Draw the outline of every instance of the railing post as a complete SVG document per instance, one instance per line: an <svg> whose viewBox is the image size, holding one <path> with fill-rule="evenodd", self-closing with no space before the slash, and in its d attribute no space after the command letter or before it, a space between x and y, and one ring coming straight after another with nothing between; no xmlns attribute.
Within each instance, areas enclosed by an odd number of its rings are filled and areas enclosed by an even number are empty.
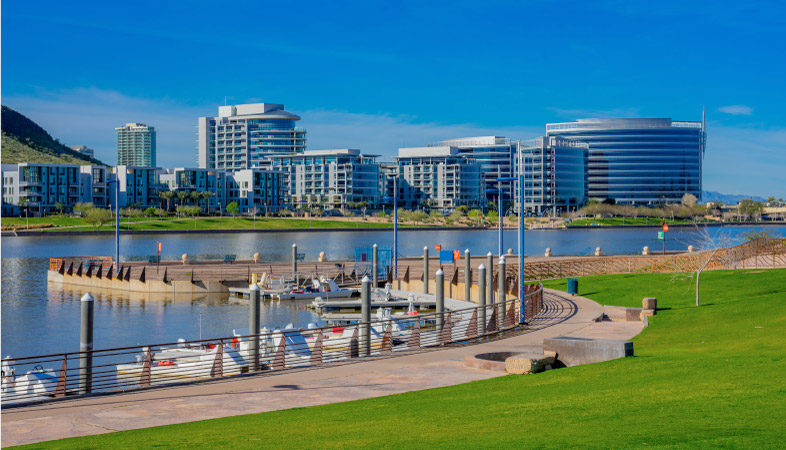
<svg viewBox="0 0 786 450"><path fill-rule="evenodd" d="M465 265L464 269L465 287L465 296L464 301L470 302L471 300L471 259L470 250L466 248L465 253Z"/></svg>
<svg viewBox="0 0 786 450"><path fill-rule="evenodd" d="M297 272L297 244L293 242L292 247L292 268L293 278L295 285L298 285Z"/></svg>
<svg viewBox="0 0 786 450"><path fill-rule="evenodd" d="M486 333L486 321L487 317L486 304L486 268L482 263L478 268L478 278L479 282L478 287L478 300L479 306L480 320L480 329L479 333L482 335Z"/></svg>
<svg viewBox="0 0 786 450"><path fill-rule="evenodd" d="M80 394L90 393L92 391L93 341L94 317L94 299L90 293L85 293L81 300L81 319L80 342L80 369L79 390Z"/></svg>
<svg viewBox="0 0 786 450"><path fill-rule="evenodd" d="M260 357L259 353L260 343L260 338L259 334L260 328L260 287L256 284L251 284L249 288L249 336L249 358L251 366L249 371L254 372L258 371L260 367Z"/></svg>
<svg viewBox="0 0 786 450"><path fill-rule="evenodd" d="M367 275L362 279L361 296L362 299L361 310L362 319L361 317L362 327L361 331L362 353L365 356L370 356L371 342L370 324L371 316L370 312L371 306L371 282Z"/></svg>
<svg viewBox="0 0 786 450"><path fill-rule="evenodd" d="M498 317L502 318L505 314L506 288L507 288L506 283L506 263L504 255L501 255L499 259L499 265L498 274L499 272L498 283Z"/></svg>
<svg viewBox="0 0 786 450"><path fill-rule="evenodd" d="M487 304L492 305L494 304L494 297L493 274L493 255L490 251L487 255L487 265L486 263L487 271L487 278L486 282L487 292L486 298Z"/></svg>
<svg viewBox="0 0 786 450"><path fill-rule="evenodd" d="M374 243L372 253L372 285L374 289L379 288L378 275L378 271L379 267L378 262L379 262L378 255L378 245Z"/></svg>
<svg viewBox="0 0 786 450"><path fill-rule="evenodd" d="M427 246L424 246L424 250L423 281L424 285L423 286L423 293L428 295L429 291L429 287L428 283L429 277L429 250Z"/></svg>
<svg viewBox="0 0 786 450"><path fill-rule="evenodd" d="M436 308L437 316L436 320L437 324L437 333L441 334L444 324L444 273L442 269L439 269L436 273Z"/></svg>

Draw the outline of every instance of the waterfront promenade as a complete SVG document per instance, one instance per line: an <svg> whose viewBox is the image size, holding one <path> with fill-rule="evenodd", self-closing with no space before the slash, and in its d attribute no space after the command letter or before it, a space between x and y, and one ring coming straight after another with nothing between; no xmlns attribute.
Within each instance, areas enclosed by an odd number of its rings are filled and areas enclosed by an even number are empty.
<svg viewBox="0 0 786 450"><path fill-rule="evenodd" d="M50 440L254 413L362 399L458 384L500 376L505 373L466 368L463 364L464 356L497 351L539 351L545 338L567 335L609 339L629 339L639 333L643 326L640 322L593 322L602 312L602 306L589 299L548 290L545 296L546 310L523 331L511 332L502 337L486 343L425 350L400 356L378 357L356 362L332 364L318 368L295 369L184 386L152 389L122 394L78 398L2 411L2 447Z"/></svg>

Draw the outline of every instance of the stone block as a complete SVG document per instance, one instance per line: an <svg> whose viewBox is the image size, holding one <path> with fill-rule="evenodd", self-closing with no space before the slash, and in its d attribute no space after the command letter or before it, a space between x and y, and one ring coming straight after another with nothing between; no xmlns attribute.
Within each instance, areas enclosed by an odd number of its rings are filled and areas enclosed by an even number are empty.
<svg viewBox="0 0 786 450"><path fill-rule="evenodd" d="M629 341L593 339L576 337L562 336L561 337L544 339L543 344L544 353L548 351L557 353L557 361L567 366L572 366L610 360L629 356L633 356L633 343Z"/></svg>
<svg viewBox="0 0 786 450"><path fill-rule="evenodd" d="M630 308L614 306L609 306L607 305L603 307L604 314L612 321L640 321L640 314L642 310L641 308Z"/></svg>
<svg viewBox="0 0 786 450"><path fill-rule="evenodd" d="M651 310L655 311L657 308L657 298L651 297L647 297L642 299L642 309L647 310Z"/></svg>
<svg viewBox="0 0 786 450"><path fill-rule="evenodd" d="M508 357L505 361L505 371L510 374L522 374L537 373L546 370L546 367L554 363L554 357L533 353L524 353Z"/></svg>

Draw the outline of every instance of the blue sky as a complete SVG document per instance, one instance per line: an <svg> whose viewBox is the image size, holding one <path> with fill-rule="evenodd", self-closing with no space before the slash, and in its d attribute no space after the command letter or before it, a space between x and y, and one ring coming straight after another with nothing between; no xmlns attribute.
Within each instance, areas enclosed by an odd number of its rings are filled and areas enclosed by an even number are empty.
<svg viewBox="0 0 786 450"><path fill-rule="evenodd" d="M700 120L702 107L708 111L708 144L704 170L704 189L767 196L786 196L786 86L786 6L779 2L656 2L611 1L585 2L412 2L183 2L16 2L2 2L2 103L23 112L68 145L85 144L96 149L97 156L109 164L115 161L114 127L137 121L157 127L159 166L196 165L196 125L198 116L215 115L218 104L265 101L283 104L302 117L310 149L351 147L390 158L401 145L416 146L440 139L493 133L523 140L545 133L545 123L588 117L671 117L678 120Z"/></svg>

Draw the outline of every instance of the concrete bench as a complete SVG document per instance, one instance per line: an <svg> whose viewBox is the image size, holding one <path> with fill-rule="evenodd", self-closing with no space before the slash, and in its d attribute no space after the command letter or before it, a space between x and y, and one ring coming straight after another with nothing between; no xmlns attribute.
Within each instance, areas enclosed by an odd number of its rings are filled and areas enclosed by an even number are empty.
<svg viewBox="0 0 786 450"><path fill-rule="evenodd" d="M576 337L561 336L561 337L544 339L543 344L543 348L544 352L555 352L557 355L557 361L567 366L572 366L592 363L633 356L633 345L632 341L612 340L592 339Z"/></svg>

